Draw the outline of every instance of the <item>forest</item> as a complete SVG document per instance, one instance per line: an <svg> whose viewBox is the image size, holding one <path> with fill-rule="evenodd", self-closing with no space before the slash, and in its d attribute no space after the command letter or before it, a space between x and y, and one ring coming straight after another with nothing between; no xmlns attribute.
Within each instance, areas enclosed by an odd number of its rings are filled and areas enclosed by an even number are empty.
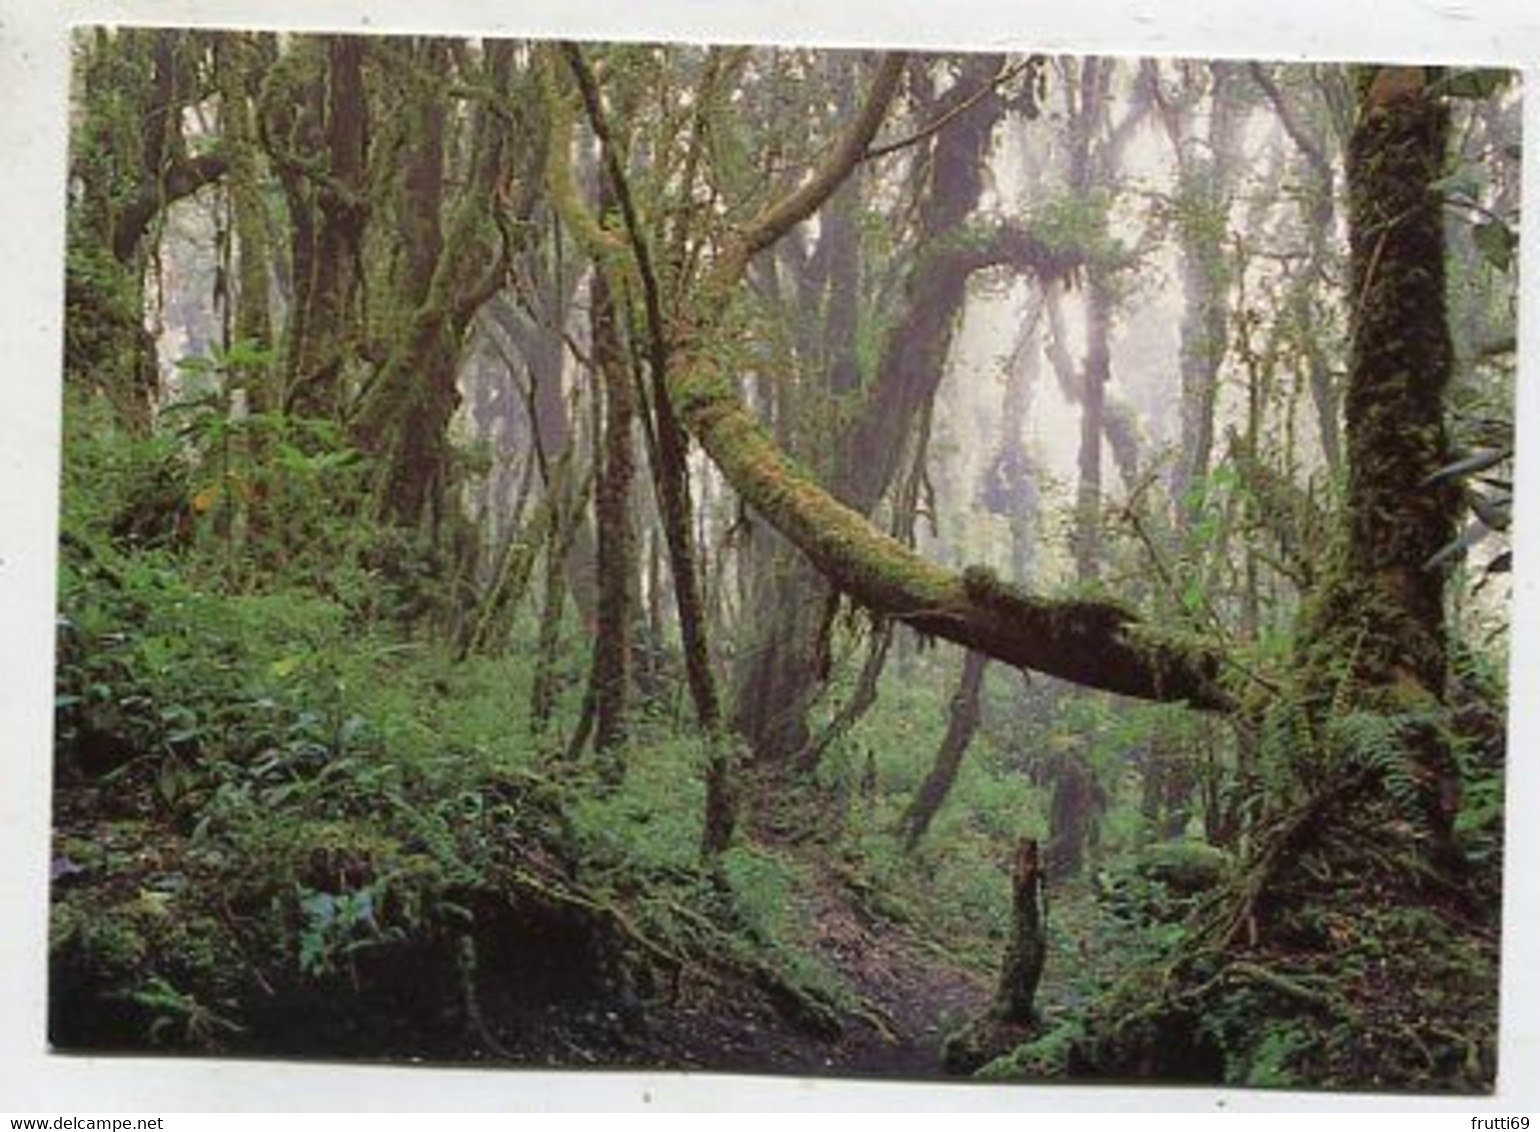
<svg viewBox="0 0 1540 1132"><path fill-rule="evenodd" d="M53 1049L559 1068L635 1068L937 1080L1104 1082L1481 1093L1497 1082L1521 144L1518 76L1491 69L91 27L75 34L67 215L48 1012Z"/></svg>

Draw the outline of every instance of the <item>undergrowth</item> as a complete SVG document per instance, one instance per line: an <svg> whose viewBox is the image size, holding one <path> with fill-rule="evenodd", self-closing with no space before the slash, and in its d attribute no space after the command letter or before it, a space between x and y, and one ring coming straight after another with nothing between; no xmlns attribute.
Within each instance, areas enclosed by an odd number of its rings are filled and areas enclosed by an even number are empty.
<svg viewBox="0 0 1540 1132"><path fill-rule="evenodd" d="M740 839L709 869L700 860L707 755L678 698L638 713L617 756L619 783L562 749L582 703L587 643L570 621L559 635L552 725L540 736L531 727L533 613L517 614L508 646L459 657L442 620L454 597L428 570L381 565L381 540L334 500L307 521L338 526L330 569L197 500L178 444L76 434L68 444L59 590L51 1035L59 1046L630 1064L783 1026L827 1044L860 1025L896 1040L851 969L814 945L820 909L851 907L870 938L893 939L981 986L993 982L1011 923L1010 866L1017 840L1052 836L1054 774L1073 758L1097 800L1080 865L1045 891L1049 946L1033 1039L983 1069L984 1077L1151 1077L1271 1086L1422 1082L1478 1090L1493 1076L1496 933L1475 909L1496 906L1501 863L1502 759L1458 717L1447 727L1467 792L1454 836L1477 884L1466 894L1409 867L1412 796L1400 750L1424 718L1348 713L1317 736L1302 714L1279 710L1266 719L1253 781L1230 772L1237 755L1173 708L1134 708L988 673L985 720L926 836L906 852L897 826L942 742L951 657L900 655L882 682L880 704L829 749L811 778L744 776ZM1311 811L1271 858L1264 833L1234 859L1201 838L1215 814L1270 789L1289 749L1311 741L1343 775L1378 775L1379 830ZM1298 864L1259 899L1257 862ZM233 529L267 572L229 556ZM806 1053L753 1047L742 1058L776 1056L807 1065ZM1187 785L1169 798L1144 788L1152 778Z"/></svg>

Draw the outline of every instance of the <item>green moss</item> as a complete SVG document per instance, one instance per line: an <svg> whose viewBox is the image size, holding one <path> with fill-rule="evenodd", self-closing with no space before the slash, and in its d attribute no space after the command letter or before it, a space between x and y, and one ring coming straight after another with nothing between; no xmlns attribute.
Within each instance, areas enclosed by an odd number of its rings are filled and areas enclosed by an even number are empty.
<svg viewBox="0 0 1540 1132"><path fill-rule="evenodd" d="M1070 1076L1070 1058L1075 1046L1085 1038L1084 1028L1077 1019L1052 1027L1047 1032L1019 1044L1007 1053L1000 1054L977 1070L975 1075L981 1079L1000 1081L1046 1079L1063 1079Z"/></svg>
<svg viewBox="0 0 1540 1132"><path fill-rule="evenodd" d="M1157 844L1146 850L1140 863L1140 871L1151 879L1161 881L1174 891L1184 894L1191 894L1216 887L1229 875L1234 866L1234 858L1223 849L1198 841L1180 841Z"/></svg>
<svg viewBox="0 0 1540 1132"><path fill-rule="evenodd" d="M66 957L71 964L89 965L99 971L105 979L117 981L128 980L139 972L149 958L150 946L142 927L116 909L102 910L92 907L83 908L69 900L53 908L50 924L50 953L56 957Z"/></svg>

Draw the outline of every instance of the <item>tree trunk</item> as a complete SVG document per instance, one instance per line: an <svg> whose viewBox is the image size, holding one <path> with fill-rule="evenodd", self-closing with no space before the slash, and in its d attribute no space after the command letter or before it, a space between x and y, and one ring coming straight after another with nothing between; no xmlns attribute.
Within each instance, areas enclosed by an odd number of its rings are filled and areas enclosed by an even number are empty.
<svg viewBox="0 0 1540 1132"><path fill-rule="evenodd" d="M731 836L734 812L730 776L730 747L719 733L720 711L706 633L705 613L694 549L685 434L674 413L667 378L671 363L670 329L666 324L660 278L656 274L650 234L644 229L594 75L577 45L567 42L559 48L575 80L591 126L599 142L606 189L600 200L611 199L620 211L642 294L646 362L652 377L652 429L649 433L655 473L654 482L663 516L665 536L669 548L688 682L708 749L707 802L702 850L708 860L725 849Z"/></svg>
<svg viewBox="0 0 1540 1132"><path fill-rule="evenodd" d="M850 697L818 735L812 737L792 761L798 773L811 775L816 770L827 750L851 731L877 701L880 680L893 637L893 623L885 619L873 625L866 657Z"/></svg>
<svg viewBox="0 0 1540 1132"><path fill-rule="evenodd" d="M553 500L552 517L545 546L545 575L536 650L536 664L531 687L531 733L542 739L550 724L557 696L558 660L563 610L568 590L568 573L564 567L571 559L571 547L593 488L593 475L586 476L578 488L569 487L574 459L569 452L559 459L546 482L547 496Z"/></svg>
<svg viewBox="0 0 1540 1132"><path fill-rule="evenodd" d="M1081 399L1081 428L1073 548L1077 580L1083 584L1094 582L1099 577L1102 554L1102 440L1105 423L1106 388L1110 378L1110 344L1113 300L1105 269L1093 267L1087 291L1087 351L1083 371L1083 387Z"/></svg>
<svg viewBox="0 0 1540 1132"><path fill-rule="evenodd" d="M98 30L82 48L80 120L71 151L71 176L80 189L80 201L70 207L66 271L65 372L68 380L104 394L121 421L134 432L149 432L160 388L155 339L145 326L148 233L167 208L223 176L228 166L223 153L188 156L181 130L185 109L197 95L189 71L192 53L187 32L137 29ZM134 89L125 88L125 76L132 76Z"/></svg>
<svg viewBox="0 0 1540 1132"><path fill-rule="evenodd" d="M284 187L293 225L291 254L295 283L294 307L289 320L284 366L284 408L300 415L338 418L342 407L341 370L349 350L356 348L361 331L357 299L363 275L364 234L367 222L368 106L364 93L363 67L367 52L365 40L351 36L330 36L320 46L324 63L317 62L313 75L289 78L300 62L294 59L278 71L284 81L270 84L263 135ZM317 166L327 169L325 180L312 179Z"/></svg>
<svg viewBox="0 0 1540 1132"><path fill-rule="evenodd" d="M1132 490L1137 481L1140 461L1140 445L1134 410L1116 398L1104 385L1102 391L1101 417L1105 439L1125 488ZM1048 332L1044 343L1045 353L1054 371L1059 390L1068 402L1079 405L1086 389L1082 374L1066 345L1067 335L1062 298L1056 289L1048 289L1044 295L1044 307L1048 321Z"/></svg>
<svg viewBox="0 0 1540 1132"><path fill-rule="evenodd" d="M563 385L563 362L566 349L560 331L543 320L561 322L567 318L576 281L560 289L533 249L529 249L516 269L519 277L533 276L532 287L543 307L538 314L515 309L505 295L494 296L482 309L484 316L508 342L521 360L530 386L529 411L548 462L558 459L577 444ZM564 566L567 590L571 593L583 624L590 628L597 622L597 593L595 535L584 513L569 508L568 520L573 526L565 541L570 547ZM569 491L573 477L567 477Z"/></svg>
<svg viewBox="0 0 1540 1132"><path fill-rule="evenodd" d="M1032 1038L1040 1029L1035 997L1047 956L1047 928L1044 882L1036 839L1023 838L1017 843L1012 872L1012 920L994 1000L987 1015L976 1018L945 1039L942 1048L943 1069L949 1074L959 1076L971 1074Z"/></svg>
<svg viewBox="0 0 1540 1132"><path fill-rule="evenodd" d="M592 657L591 688L595 716L594 747L603 756L626 737L625 719L631 681L634 600L637 572L636 542L632 522L634 470L633 433L636 417L635 390L620 341L616 313L602 265L596 265L589 285L594 358L604 394L603 462L596 495L596 526L598 534L598 622Z"/></svg>
<svg viewBox="0 0 1540 1132"><path fill-rule="evenodd" d="M799 453L826 476L834 495L862 515L871 516L893 483L917 419L937 393L973 273L992 263L989 255L916 255L902 283L902 312L885 339L875 375L860 411L846 428L809 437L813 451ZM763 541L773 556L762 570L760 607L771 612L757 635L739 683L733 724L763 762L781 762L805 750L811 738L806 715L818 694L827 672L829 583L776 539ZM925 187L918 205L916 246L931 249L960 236L984 193L984 168L1004 104L993 93L966 107L934 140ZM816 354L824 367L824 389L815 395L846 399L855 393L860 376L854 353L859 313L856 290L860 269L853 197L849 183L821 214L821 234L807 288L825 299L825 333ZM926 112L940 115L961 104L966 94L983 89L1004 63L999 56L979 56L968 60L967 70L948 97L918 96Z"/></svg>
<svg viewBox="0 0 1540 1132"><path fill-rule="evenodd" d="M1209 67L1210 83L1207 144L1200 151L1188 131L1197 103L1196 95L1187 99L1187 114L1167 113L1167 127L1182 184L1179 227L1184 306L1180 332L1181 426L1182 447L1173 479L1172 494L1184 532L1192 528L1202 508L1202 488L1212 460L1219 371L1228 349L1228 307L1232 253L1228 247L1231 180L1237 130L1242 121L1233 104L1238 74L1233 64L1215 63Z"/></svg>
<svg viewBox="0 0 1540 1132"><path fill-rule="evenodd" d="M1042 899L1044 877L1040 867L1037 840L1024 838L1017 845L1012 878L1012 922L993 1010L994 1015L1003 1022L1029 1026L1036 1021L1035 996L1047 954L1046 917Z"/></svg>
<svg viewBox="0 0 1540 1132"><path fill-rule="evenodd" d="M471 121L470 167L464 184L453 204L440 243L430 238L438 229L436 206L430 210L421 241L429 246L408 254L414 279L406 284L406 315L354 420L354 432L360 445L383 458L382 515L404 526L426 526L437 542L451 486L449 426L460 401L456 381L461 342L478 310L502 284L509 239L505 231L489 231L497 210L506 205L515 219L526 220L534 199L531 188L515 201L499 201L499 188L508 176L508 128L495 110L482 104ZM512 44L500 42L488 45L483 74L476 77L504 95L511 84ZM428 185L409 164L404 187L406 209L415 216L414 190ZM520 152L528 166L537 164L542 140L532 137ZM441 149L444 143L430 134L422 140L428 150ZM424 112L429 128L441 120L436 111ZM431 100L441 95L431 90L422 97Z"/></svg>
<svg viewBox="0 0 1540 1132"><path fill-rule="evenodd" d="M1439 724L1448 667L1443 595L1448 566L1429 563L1454 537L1459 495L1453 482L1431 478L1451 460L1444 422L1444 396L1452 368L1445 295L1442 195L1433 185L1443 173L1449 121L1447 102L1431 90L1422 67L1385 67L1366 79L1348 161L1353 296L1357 298L1349 379L1345 397L1348 482L1342 549L1308 615L1302 652L1310 708L1324 717L1369 711L1388 721L1406 755L1401 765L1384 765L1382 757L1348 747L1335 755L1360 761L1431 834L1438 845L1447 845L1459 799L1459 778ZM1323 767L1307 763L1295 769L1305 783L1315 781Z"/></svg>
<svg viewBox="0 0 1540 1132"><path fill-rule="evenodd" d="M1084 865L1088 851L1097 841L1099 821L1106 804L1106 794L1079 753L1066 752L1054 762L1049 817L1049 842L1044 856L1047 875L1056 880L1062 880L1078 873Z"/></svg>
<svg viewBox="0 0 1540 1132"><path fill-rule="evenodd" d="M1025 443L1025 437L1031 422L1031 405L1040 366L1039 338L1042 309L1040 305L1027 325L1017 352L1007 372L1001 410L1001 441L989 487L999 486L1000 494L998 513L1005 514L1010 534L1012 582L1026 586L1032 579L1035 565L1039 499L1037 480Z"/></svg>
<svg viewBox="0 0 1540 1132"><path fill-rule="evenodd" d="M971 650L966 653L958 686L950 701L948 729L938 750L933 768L920 786L899 823L898 831L906 851L914 850L949 793L960 768L962 759L980 723L983 680L989 658L983 653Z"/></svg>
<svg viewBox="0 0 1540 1132"><path fill-rule="evenodd" d="M237 265L232 325L234 339L272 345L273 323L270 307L270 259L266 212L261 192L256 133L249 93L262 64L256 42L243 35L234 34L215 42L221 107L220 126L228 153L228 193L233 221ZM247 388L250 409L260 411L274 407L276 400L271 390L260 384Z"/></svg>

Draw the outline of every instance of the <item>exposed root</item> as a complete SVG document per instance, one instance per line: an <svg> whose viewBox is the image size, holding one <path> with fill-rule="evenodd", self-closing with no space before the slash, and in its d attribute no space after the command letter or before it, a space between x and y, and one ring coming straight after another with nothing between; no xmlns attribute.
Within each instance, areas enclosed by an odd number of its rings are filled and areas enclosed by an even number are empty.
<svg viewBox="0 0 1540 1132"><path fill-rule="evenodd" d="M1398 1088L1470 1092L1490 1090L1495 1073L1498 924L1493 908L1465 891L1485 888L1484 875L1453 876L1428 836L1399 818L1392 802L1366 789L1361 775L1337 781L1272 824L1247 870L1195 914L1188 933L1162 965L1135 973L1077 1018L1022 1047L988 1068L991 1077L1049 1073L1074 1077L1203 1081L1215 1084Z"/></svg>

